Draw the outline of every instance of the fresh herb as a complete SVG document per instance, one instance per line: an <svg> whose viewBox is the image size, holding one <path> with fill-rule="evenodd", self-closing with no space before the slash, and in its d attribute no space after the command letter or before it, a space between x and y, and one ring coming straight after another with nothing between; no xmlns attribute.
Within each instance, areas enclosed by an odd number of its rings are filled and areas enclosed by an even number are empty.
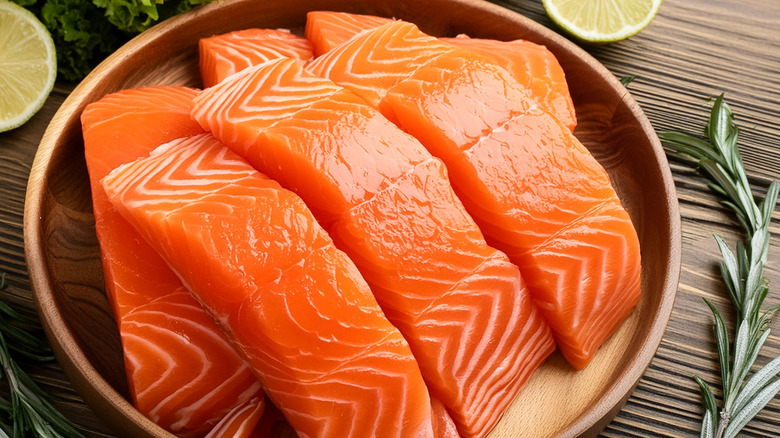
<svg viewBox="0 0 780 438"><path fill-rule="evenodd" d="M57 55L59 78L71 81L78 81L88 74L97 64L134 36L159 22L211 0L15 0L11 0L34 12L51 34L55 44Z"/></svg>
<svg viewBox="0 0 780 438"><path fill-rule="evenodd" d="M58 74L60 78L71 81L77 81L84 77L103 59L118 48L129 39L129 35L118 32L105 18L102 10L89 1L79 0L44 0L39 17L52 36L55 45L57 56Z"/></svg>
<svg viewBox="0 0 780 438"><path fill-rule="evenodd" d="M0 429L0 437L9 437L5 428L11 429L13 437L25 437L29 433L38 438L74 438L83 436L65 417L54 408L47 393L41 389L19 365L13 356L43 362L52 360L51 351L44 337L35 335L39 323L34 317L19 313L5 302L0 300L0 365L2 376L8 381L10 400L0 396L0 409L6 413L7 417L2 419L4 429ZM0 275L0 290L6 290L5 274Z"/></svg>
<svg viewBox="0 0 780 438"><path fill-rule="evenodd" d="M92 0L95 5L104 10L106 19L119 30L133 34L142 32L158 22L190 9L197 5L205 3L211 0L159 0L155 1L141 0Z"/></svg>
<svg viewBox="0 0 780 438"><path fill-rule="evenodd" d="M704 299L715 317L715 333L722 382L723 404L719 409L716 399L708 384L695 375L703 396L704 415L700 437L715 438L733 438L780 390L780 357L776 358L748 377L761 348L770 334L770 320L780 308L779 304L761 312L761 306L769 291L768 282L763 273L769 249L769 225L780 190L780 183L773 181L769 186L763 202L757 203L752 193L737 146L739 129L733 121L733 114L721 95L714 102L706 130L708 140L682 133L664 132L658 135L670 152L676 156L696 160L700 170L710 181L708 186L722 198L721 203L734 211L737 219L746 232L746 241L737 243L735 255L719 235L715 237L722 256L721 273L736 312L736 333L731 343L725 321L710 300Z"/></svg>
<svg viewBox="0 0 780 438"><path fill-rule="evenodd" d="M619 78L619 80L623 86L627 86L628 85L636 79L636 76L632 75L628 75L630 76L624 76Z"/></svg>

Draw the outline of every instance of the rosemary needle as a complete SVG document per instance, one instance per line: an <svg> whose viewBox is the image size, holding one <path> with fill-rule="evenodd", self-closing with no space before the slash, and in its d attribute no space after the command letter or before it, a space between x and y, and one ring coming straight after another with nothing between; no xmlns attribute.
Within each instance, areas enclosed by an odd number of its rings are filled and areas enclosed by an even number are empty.
<svg viewBox="0 0 780 438"><path fill-rule="evenodd" d="M14 358L14 354L35 361L51 361L53 357L44 337L37 335L31 328L38 327L38 322L33 318L17 312L4 301L0 301L0 375L7 381L10 391L10 400L0 397L0 409L8 414L11 425L7 424L7 419L3 417L3 425L12 428L12 436L16 438L32 435L41 438L75 438L84 436L63 415L54 408L50 401L51 397L34 382L18 364ZM4 272L0 277L0 290L6 289L5 276ZM0 437L8 437L7 431L0 429Z"/></svg>
<svg viewBox="0 0 780 438"><path fill-rule="evenodd" d="M628 75L630 76L624 76L619 78L619 80L623 86L627 86L636 79L636 76L632 75Z"/></svg>
<svg viewBox="0 0 780 438"><path fill-rule="evenodd" d="M752 193L737 145L739 130L733 119L733 114L721 95L714 102L706 129L706 139L682 133L666 132L659 133L660 139L671 154L696 161L700 172L709 179L708 187L721 197L721 203L731 209L746 233L746 241L737 243L735 255L720 236L714 235L722 256L721 274L736 312L736 332L731 341L725 323L720 313L710 301L705 299L715 318L715 332L722 384L723 402L720 409L709 385L697 376L694 377L702 392L704 411L701 430L702 438L733 438L780 390L780 357L773 360L748 377L759 352L769 335L771 318L780 308L778 304L762 312L761 307L769 291L768 282L763 275L763 267L767 261L769 245L769 224L777 201L780 183L773 181L769 186L763 202L757 203Z"/></svg>

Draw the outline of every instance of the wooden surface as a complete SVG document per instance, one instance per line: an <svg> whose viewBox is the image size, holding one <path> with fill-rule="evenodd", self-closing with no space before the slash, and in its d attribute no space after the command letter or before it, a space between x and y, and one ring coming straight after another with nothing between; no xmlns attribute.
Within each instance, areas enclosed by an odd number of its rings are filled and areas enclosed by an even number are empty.
<svg viewBox="0 0 780 438"><path fill-rule="evenodd" d="M758 190L763 190L770 178L780 179L780 128L774 124L780 121L780 76L780 5L774 0L757 0L745 3L734 0L666 0L656 20L641 34L618 44L585 48L617 76L634 75L638 78L628 87L657 130L700 131L710 107L704 98L724 91L742 129L741 142L748 174ZM699 176L687 164L671 160L683 218L683 265L676 305L664 339L644 378L622 411L604 432L602 436L697 436L701 413L700 397L692 376L696 374L717 385L718 381L714 342L711 332L711 316L701 297L712 299L722 310L728 307L716 267L719 257L711 234L718 233L732 243L741 235L729 212L718 205ZM32 308L23 254L22 215L26 182L36 147L45 127L73 86L59 82L43 110L23 127L0 136L0 271L7 273L7 292L17 304ZM90 436L111 436L109 429L86 408L56 364L26 367L44 388L64 399L58 406ZM780 436L780 397L748 425L743 436ZM768 304L780 302L777 284L780 280L780 245L777 213L771 227L773 235L767 276L772 283ZM552 27L537 0L516 0L498 3ZM771 336L758 362L780 355L780 336Z"/></svg>

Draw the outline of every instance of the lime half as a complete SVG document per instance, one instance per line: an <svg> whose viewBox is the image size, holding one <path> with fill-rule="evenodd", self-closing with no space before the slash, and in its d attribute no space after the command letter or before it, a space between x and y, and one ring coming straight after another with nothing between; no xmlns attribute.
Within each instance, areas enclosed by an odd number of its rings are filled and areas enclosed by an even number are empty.
<svg viewBox="0 0 780 438"><path fill-rule="evenodd" d="M56 56L53 42L49 33L40 21L28 10L6 0L0 0L0 133L20 126L32 117L42 106L53 87L56 76Z"/></svg>
<svg viewBox="0 0 780 438"><path fill-rule="evenodd" d="M584 41L599 43L619 41L634 35L643 29L652 21L661 5L661 0L543 0L543 4L550 18L562 28L575 37Z"/></svg>

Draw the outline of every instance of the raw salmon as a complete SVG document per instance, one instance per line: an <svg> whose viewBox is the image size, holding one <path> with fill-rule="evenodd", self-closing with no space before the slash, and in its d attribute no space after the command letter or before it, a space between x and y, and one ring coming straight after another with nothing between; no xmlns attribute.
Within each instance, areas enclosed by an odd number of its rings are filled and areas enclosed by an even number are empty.
<svg viewBox="0 0 780 438"><path fill-rule="evenodd" d="M419 43L421 33L414 25L398 20L364 32L310 61L306 68L318 76L326 77L349 89L364 99L372 106L377 107L388 90L410 76L413 72L422 67L431 59L459 49L452 45L426 36L424 45Z"/></svg>
<svg viewBox="0 0 780 438"><path fill-rule="evenodd" d="M442 41L473 51L483 56L486 60L506 69L516 81L526 88L532 98L545 110L555 116L573 131L576 125L575 111L563 70L556 58L546 47L522 40L516 40L507 42L488 39L469 38L465 35L460 35L456 38L441 38ZM376 16L327 11L312 11L307 14L306 37L313 43L315 56L322 55L361 32L373 29L393 21L392 19Z"/></svg>
<svg viewBox="0 0 780 438"><path fill-rule="evenodd" d="M453 192L441 161L433 157L419 142L393 125L356 95L326 79L319 78L303 70L301 63L290 59L273 61L251 68L200 94L193 108L193 117L256 167L300 195L340 248L347 252L366 278L386 316L407 338L434 398L444 403L462 436L485 436L531 374L555 347L548 328L533 306L518 271L504 254L487 245L480 231Z"/></svg>
<svg viewBox="0 0 780 438"><path fill-rule="evenodd" d="M81 117L84 136L85 153L92 189L93 208L104 267L107 294L116 318L122 343L130 394L139 411L164 428L180 436L203 436L235 406L262 392L256 378L249 368L232 349L215 325L160 257L111 205L99 181L117 166L147 155L158 145L176 138L203 132L198 124L191 120L189 113L196 90L178 87L157 87L120 91L87 106Z"/></svg>
<svg viewBox="0 0 780 438"><path fill-rule="evenodd" d="M204 87L210 87L220 82L229 76L250 66L259 64L268 60L284 57L288 57L305 61L312 58L312 45L307 39L299 37L285 30L261 29L246 29L201 39L199 41L199 66Z"/></svg>
<svg viewBox="0 0 780 438"><path fill-rule="evenodd" d="M384 316L367 285L349 258L335 246L300 198L258 172L214 138L207 134L173 141L156 149L149 157L118 168L102 181L111 202L163 256L221 327L257 373L267 393L302 437L432 437L430 398L418 366L405 340Z"/></svg>
<svg viewBox="0 0 780 438"><path fill-rule="evenodd" d="M203 436L237 406L254 397L262 396L259 383L249 367L238 357L212 320L186 289L180 288L175 292L165 295L128 313L119 325L131 387L137 409L156 423L182 436ZM243 426L244 434L222 435L211 433L211 437L224 437L249 436L255 422Z"/></svg>
<svg viewBox="0 0 780 438"><path fill-rule="evenodd" d="M410 23L394 22L361 34L314 60L307 68L365 96L390 119L421 141L431 153L445 161L455 190L492 245L504 252L519 266L533 296L551 326L559 348L571 364L578 369L585 367L603 341L608 338L632 310L640 296L640 255L637 235L603 168L560 121L538 107L506 71L486 62L475 53L447 46L438 39L425 35ZM381 81L376 81L364 72L382 70Z"/></svg>
<svg viewBox="0 0 780 438"><path fill-rule="evenodd" d="M156 87L144 89L126 90L106 96L100 100L87 106L81 117L85 146L85 157L90 178L96 229L102 253L108 296L116 317L120 319L129 311L181 286L181 282L164 264L154 250L143 242L130 226L112 207L98 181L116 167L146 155L158 145L182 136L188 136L203 132L202 128L189 117L189 109L198 91L181 87ZM138 276L140 272L156 280L152 282ZM126 263L131 263L132 268L124 268Z"/></svg>
<svg viewBox="0 0 780 438"><path fill-rule="evenodd" d="M305 34L307 40L311 41L315 57L324 54L362 31L373 29L393 21L392 19L383 17L342 12L326 11L309 11L307 15Z"/></svg>
<svg viewBox="0 0 780 438"><path fill-rule="evenodd" d="M460 438L460 434L445 405L438 399L432 397L431 404L431 408L433 431L435 438Z"/></svg>
<svg viewBox="0 0 780 438"><path fill-rule="evenodd" d="M456 38L439 38L443 41L474 52L481 55L491 62L507 70L514 79L529 92L530 97L544 110L557 118L573 132L577 124L575 111L563 69L556 58L545 46L536 44L525 40L501 41L489 39L469 38L464 35L460 35Z"/></svg>
<svg viewBox="0 0 780 438"><path fill-rule="evenodd" d="M257 432L257 426L264 413L266 401L264 396L261 396L253 398L242 404L237 406L220 421L205 438L226 438L240 436L254 436L253 434Z"/></svg>
<svg viewBox="0 0 780 438"><path fill-rule="evenodd" d="M250 438L296 438L298 437L295 431L289 424L284 417L281 411L272 403L266 398L266 406L255 430L253 434Z"/></svg>

